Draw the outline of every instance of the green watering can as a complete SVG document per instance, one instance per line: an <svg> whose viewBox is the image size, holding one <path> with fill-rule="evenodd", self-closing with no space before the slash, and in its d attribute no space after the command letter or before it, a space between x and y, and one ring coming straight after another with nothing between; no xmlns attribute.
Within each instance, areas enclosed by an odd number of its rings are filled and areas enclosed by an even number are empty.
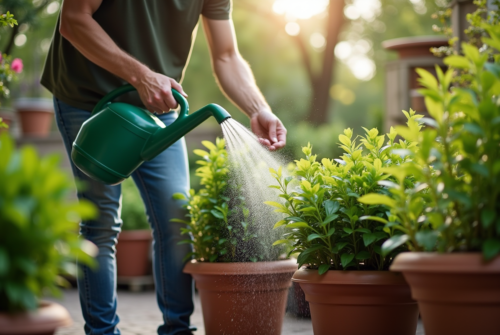
<svg viewBox="0 0 500 335"><path fill-rule="evenodd" d="M210 104L189 115L188 101L178 92L172 89L173 96L180 105L180 112L177 119L168 127L157 117L148 110L124 103L117 102L111 103L117 97L136 89L131 85L125 85L109 93L100 100L93 110L92 115L82 126L73 144L71 156L73 163L84 173L94 179L104 183L113 185L118 184L128 177L144 162L152 159L181 138L211 116L215 117L219 124L231 117L229 113L217 104Z"/></svg>

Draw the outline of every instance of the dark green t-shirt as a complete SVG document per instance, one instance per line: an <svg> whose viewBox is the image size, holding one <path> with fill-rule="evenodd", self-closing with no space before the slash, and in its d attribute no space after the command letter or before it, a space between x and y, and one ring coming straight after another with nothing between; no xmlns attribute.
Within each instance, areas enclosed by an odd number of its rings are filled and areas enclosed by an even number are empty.
<svg viewBox="0 0 500 335"><path fill-rule="evenodd" d="M226 20L230 18L231 0L104 0L93 16L119 47L155 71L180 81L188 60L200 15L217 20ZM60 100L75 107L91 111L96 103L108 92L126 83L123 80L91 62L86 58L67 40L59 32L59 19L40 82ZM142 105L137 93L131 93L120 100L138 105Z"/></svg>

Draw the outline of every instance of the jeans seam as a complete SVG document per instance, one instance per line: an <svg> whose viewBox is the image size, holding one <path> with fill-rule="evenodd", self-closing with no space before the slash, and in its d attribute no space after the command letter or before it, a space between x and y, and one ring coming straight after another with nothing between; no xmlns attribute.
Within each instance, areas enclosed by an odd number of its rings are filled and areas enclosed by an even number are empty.
<svg viewBox="0 0 500 335"><path fill-rule="evenodd" d="M164 282L165 278L164 277L163 251L162 234L161 229L159 229L159 225L157 217L155 211L145 184L142 176L139 170L136 170L138 178L141 184L145 191L145 196L149 206L151 208L151 212L152 220L155 226L154 229L158 232L159 241L154 241L160 243L160 255L156 255L161 259L157 260L160 266L161 289L162 288L163 298L165 303L165 307L166 311L164 316L169 326L172 324L167 312L168 310L168 305L166 297L166 286Z"/></svg>

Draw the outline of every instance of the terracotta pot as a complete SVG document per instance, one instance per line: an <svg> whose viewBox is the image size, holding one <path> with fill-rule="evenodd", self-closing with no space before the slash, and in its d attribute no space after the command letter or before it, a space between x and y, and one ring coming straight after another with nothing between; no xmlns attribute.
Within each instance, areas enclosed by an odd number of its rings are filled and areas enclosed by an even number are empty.
<svg viewBox="0 0 500 335"><path fill-rule="evenodd" d="M192 275L196 282L196 286L199 292L201 301L206 335L220 335L224 334L239 335L257 334L280 335L284 316L288 289L291 285L291 278L297 267L295 260L284 260L282 261L247 263L206 263L193 261L185 265L184 272Z"/></svg>
<svg viewBox="0 0 500 335"><path fill-rule="evenodd" d="M117 271L117 275L121 277L130 277L145 276L151 274L152 268L150 258L150 251L152 240L152 232L149 230L125 230L120 233L116 247Z"/></svg>
<svg viewBox="0 0 500 335"><path fill-rule="evenodd" d="M54 116L52 100L41 98L22 98L15 101L15 108L18 113L23 135L28 136L41 137L45 137L49 135Z"/></svg>
<svg viewBox="0 0 500 335"><path fill-rule="evenodd" d="M444 254L411 252L398 255L391 267L391 271L401 271L410 285L413 298L418 301L420 311L426 335L465 335L476 334L487 335L500 334L500 323L498 319L500 315L500 257L496 257L493 261L485 264L480 253L464 253Z"/></svg>
<svg viewBox="0 0 500 335"><path fill-rule="evenodd" d="M57 328L71 325L72 321L66 309L57 303L42 301L39 308L34 311L12 314L0 313L0 335L47 335L54 334Z"/></svg>
<svg viewBox="0 0 500 335"><path fill-rule="evenodd" d="M418 313L417 303L411 299L410 289L401 274L384 271L329 271L325 274L320 276L317 270L299 269L294 275L292 280L299 283L305 293L306 299L309 302L314 335L415 335L417 325Z"/></svg>

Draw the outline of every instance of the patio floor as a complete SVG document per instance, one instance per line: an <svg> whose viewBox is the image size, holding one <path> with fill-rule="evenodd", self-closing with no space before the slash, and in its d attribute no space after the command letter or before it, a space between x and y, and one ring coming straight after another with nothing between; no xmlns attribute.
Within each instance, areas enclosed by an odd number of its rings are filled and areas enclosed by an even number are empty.
<svg viewBox="0 0 500 335"><path fill-rule="evenodd" d="M122 290L118 290L118 313L121 320L119 325L122 335L151 335L156 334L156 328L161 322L161 315L157 307L155 295L154 291L131 292ZM73 320L73 325L58 330L55 335L84 335L83 326L84 324L80 309L78 294L76 289L64 290L64 296L62 300L52 299L46 299L58 302L67 308ZM284 321L282 335L313 335L312 326L310 319L299 319L287 314ZM195 311L190 321L198 327L198 331L193 334L198 335L205 335L199 296L195 295ZM420 321L416 335L424 335Z"/></svg>

